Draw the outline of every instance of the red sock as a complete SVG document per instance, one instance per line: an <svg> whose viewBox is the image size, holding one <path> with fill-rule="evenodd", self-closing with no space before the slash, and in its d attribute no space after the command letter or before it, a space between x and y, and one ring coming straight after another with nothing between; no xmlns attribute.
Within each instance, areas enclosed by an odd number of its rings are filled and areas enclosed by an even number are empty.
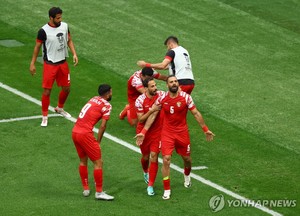
<svg viewBox="0 0 300 216"><path fill-rule="evenodd" d="M191 167L185 167L184 169L184 173L186 176L190 174L191 170Z"/></svg>
<svg viewBox="0 0 300 216"><path fill-rule="evenodd" d="M63 108L64 106L64 104L69 94L69 92L64 92L66 91L61 90L59 94L59 98L58 105L59 108Z"/></svg>
<svg viewBox="0 0 300 216"><path fill-rule="evenodd" d="M158 169L158 163L156 162L152 162L150 163L149 172L149 181L148 186L153 186L155 181Z"/></svg>
<svg viewBox="0 0 300 216"><path fill-rule="evenodd" d="M50 96L48 95L49 96L42 94L42 100L41 98L42 106L42 114L43 116L47 116L48 114L48 108L50 104Z"/></svg>
<svg viewBox="0 0 300 216"><path fill-rule="evenodd" d="M102 192L103 188L102 190L103 182L103 173L102 169L95 169L94 172L94 178L96 190L96 192Z"/></svg>
<svg viewBox="0 0 300 216"><path fill-rule="evenodd" d="M89 190L88 179L88 170L87 166L81 166L80 164L79 168L79 172L82 184L84 190Z"/></svg>
<svg viewBox="0 0 300 216"><path fill-rule="evenodd" d="M149 160L145 160L144 161L143 156L140 161L144 172L147 173L148 172Z"/></svg>
<svg viewBox="0 0 300 216"><path fill-rule="evenodd" d="M167 177L163 178L163 182L164 190L170 190L170 179L168 175Z"/></svg>

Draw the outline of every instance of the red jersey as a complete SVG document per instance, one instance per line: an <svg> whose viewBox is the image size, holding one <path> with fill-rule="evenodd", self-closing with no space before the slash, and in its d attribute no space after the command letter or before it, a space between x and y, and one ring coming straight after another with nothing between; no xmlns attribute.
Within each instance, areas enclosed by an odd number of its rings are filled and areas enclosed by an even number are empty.
<svg viewBox="0 0 300 216"><path fill-rule="evenodd" d="M165 93L161 91L157 91L156 95L152 96L152 98L147 97L146 93L145 93L141 95L136 99L135 104L136 112L144 114L147 113L152 106L154 104L158 97L162 96ZM159 113L158 115L153 123L150 128L148 132L150 131L151 132L146 134L151 134L155 132L160 132L161 130L161 119ZM137 134L142 131L143 128L145 124L145 122L143 123L138 122L136 129L136 132Z"/></svg>
<svg viewBox="0 0 300 216"><path fill-rule="evenodd" d="M91 133L95 124L101 119L104 119L109 120L112 107L110 103L104 99L99 96L94 96L96 97L91 98L87 104L82 108L77 120L73 129L73 132L78 133Z"/></svg>
<svg viewBox="0 0 300 216"><path fill-rule="evenodd" d="M130 77L127 83L127 92L128 102L134 104L136 99L138 98L141 93L137 90L140 88L144 88L143 84L142 83L141 74L142 76L142 70L138 70ZM158 72L154 71L152 77L156 79L161 75Z"/></svg>
<svg viewBox="0 0 300 216"><path fill-rule="evenodd" d="M177 97L173 98L170 97L169 92L167 92L162 95L157 99L156 104L157 105L162 105L162 109L161 110L163 113L164 117L162 129L162 134L165 133L177 133L188 130L186 119L187 112L188 110L192 110L196 108L193 101L191 96L185 92L181 91L180 90Z"/></svg>

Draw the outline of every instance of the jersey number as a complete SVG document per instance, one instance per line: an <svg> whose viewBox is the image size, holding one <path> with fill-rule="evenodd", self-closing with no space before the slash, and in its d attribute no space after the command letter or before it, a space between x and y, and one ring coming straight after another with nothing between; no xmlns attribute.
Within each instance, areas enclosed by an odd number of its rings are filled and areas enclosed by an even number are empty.
<svg viewBox="0 0 300 216"><path fill-rule="evenodd" d="M80 115L79 113L79 118L83 118L85 115L87 111L92 105L88 103L81 109Z"/></svg>
<svg viewBox="0 0 300 216"><path fill-rule="evenodd" d="M170 106L170 113L173 114L174 114L174 106Z"/></svg>

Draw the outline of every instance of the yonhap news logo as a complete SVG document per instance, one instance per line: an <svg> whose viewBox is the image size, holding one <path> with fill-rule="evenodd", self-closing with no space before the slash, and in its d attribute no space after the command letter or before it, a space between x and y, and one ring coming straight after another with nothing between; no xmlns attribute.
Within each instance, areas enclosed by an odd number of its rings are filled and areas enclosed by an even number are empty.
<svg viewBox="0 0 300 216"><path fill-rule="evenodd" d="M224 208L227 207L231 208L246 207L258 207L262 206L268 208L275 208L273 207L282 208L293 208L297 206L297 200L279 199L281 200L250 200L244 199L246 200L235 199L231 199L225 200L224 196L221 194L217 195L215 195L210 198L209 203L209 207L211 208L212 212L216 212L220 211Z"/></svg>
<svg viewBox="0 0 300 216"><path fill-rule="evenodd" d="M223 195L221 194L217 195L216 195L212 197L211 198L209 201L209 205L211 209L213 212L217 212L223 209L225 205L225 200Z"/></svg>

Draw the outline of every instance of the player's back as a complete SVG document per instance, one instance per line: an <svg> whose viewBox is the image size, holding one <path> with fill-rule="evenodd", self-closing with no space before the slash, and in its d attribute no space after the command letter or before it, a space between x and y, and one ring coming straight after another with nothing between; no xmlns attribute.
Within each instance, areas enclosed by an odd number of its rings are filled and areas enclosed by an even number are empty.
<svg viewBox="0 0 300 216"><path fill-rule="evenodd" d="M143 88L143 86L141 78L141 70L137 71L136 71L129 79L127 83L127 90L128 102L130 103L134 103L135 101L141 93L138 91L136 90L139 88Z"/></svg>
<svg viewBox="0 0 300 216"><path fill-rule="evenodd" d="M94 125L102 118L108 120L110 116L110 113L112 108L109 102L99 96L94 96L96 97L91 98L87 104L82 108L77 120L73 129L73 132L79 133L83 133L92 132Z"/></svg>

